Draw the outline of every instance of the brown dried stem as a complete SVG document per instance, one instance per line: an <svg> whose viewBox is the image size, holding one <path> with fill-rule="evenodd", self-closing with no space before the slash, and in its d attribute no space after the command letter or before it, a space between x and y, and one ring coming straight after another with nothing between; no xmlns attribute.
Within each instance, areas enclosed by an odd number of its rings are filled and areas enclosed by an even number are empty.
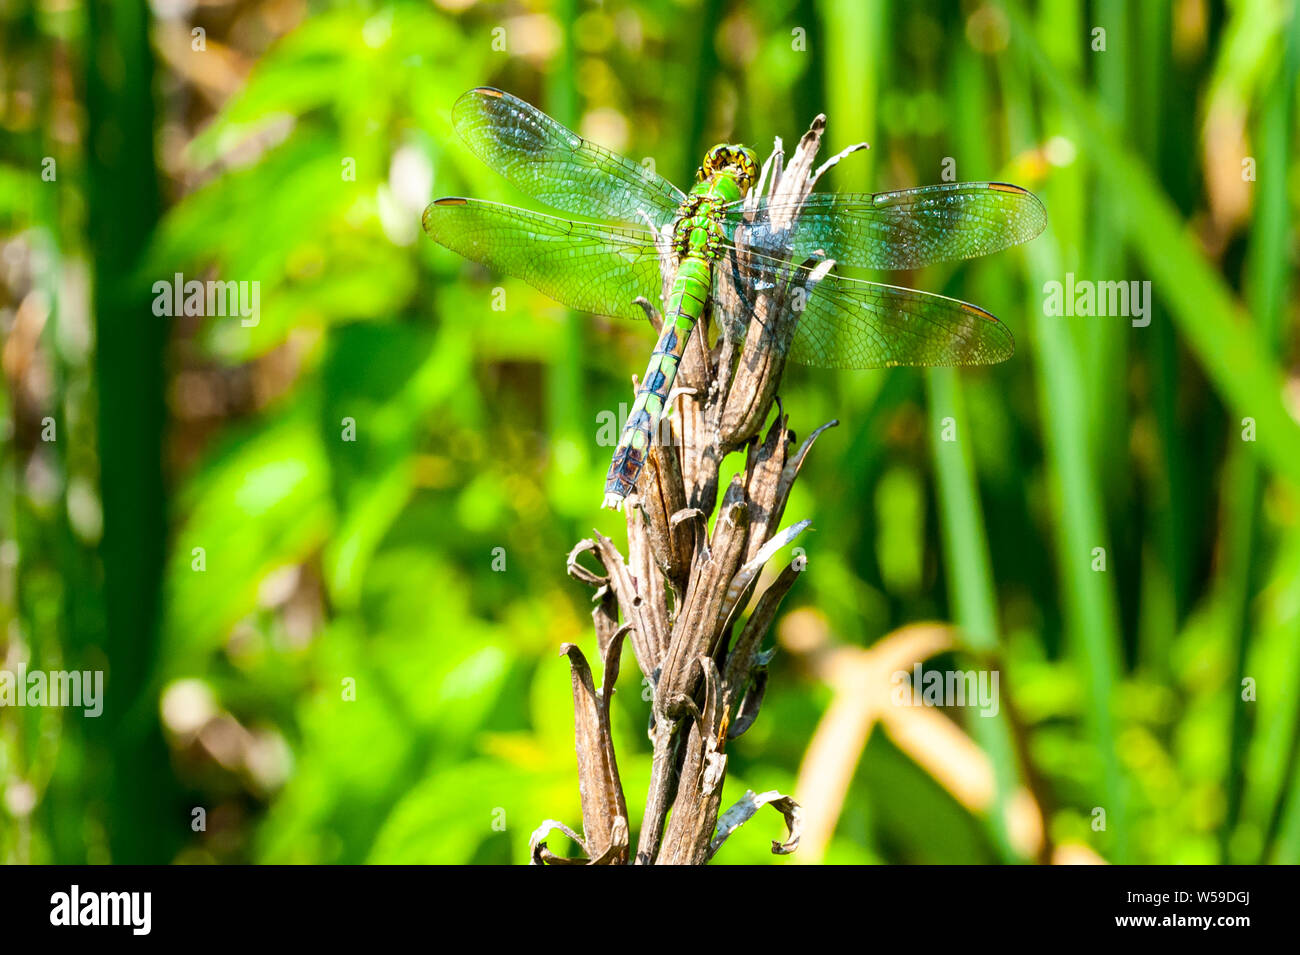
<svg viewBox="0 0 1300 955"><path fill-rule="evenodd" d="M762 572L770 559L808 526L808 520L780 529L783 513L804 458L825 424L798 446L776 395L798 317L794 281L743 296L730 277L744 274L748 252L743 224L737 231L734 252L714 270L720 315L707 315L688 346L672 400L671 439L653 447L636 493L627 499L627 559L602 535L580 542L569 555L569 574L595 588L593 619L604 669L604 685L597 693L584 657L572 644L564 649L571 662L584 836L550 820L535 834L532 856L536 863L641 864L704 864L728 835L764 805L773 805L785 816L790 835L772 851L793 852L799 837L799 807L781 793L748 794L718 820L727 763L726 744L754 723L761 705L769 656L759 648L803 564L799 558L764 585ZM629 856L626 808L609 728L609 701L625 634L654 693L651 709L652 771L643 824L634 856ZM818 177L851 149L814 168L826 118L818 116L787 163L779 140L746 207L756 211L760 195L799 208ZM727 488L710 532L719 489L719 467L726 454L746 449L746 468ZM541 837L558 827L583 847L585 860L565 860L548 851ZM802 287L805 295L834 263L812 262L813 271ZM596 573L578 560L590 552L603 568ZM712 348L708 344L710 321L723 326ZM648 303L642 302L653 324L661 320Z"/></svg>

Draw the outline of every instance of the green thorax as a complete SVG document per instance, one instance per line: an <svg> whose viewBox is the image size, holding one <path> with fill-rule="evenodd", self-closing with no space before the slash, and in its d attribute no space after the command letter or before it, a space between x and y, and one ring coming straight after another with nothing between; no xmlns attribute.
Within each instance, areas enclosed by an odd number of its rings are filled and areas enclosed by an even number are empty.
<svg viewBox="0 0 1300 955"><path fill-rule="evenodd" d="M720 253L720 245L725 239L722 210L725 205L742 197L742 191L733 178L725 173L717 173L694 187L682 205L675 233L677 249L680 255L709 260L717 258Z"/></svg>
<svg viewBox="0 0 1300 955"><path fill-rule="evenodd" d="M707 261L718 258L726 237L722 223L724 206L743 198L754 184L759 172L757 157L745 146L719 144L708 151L697 173L698 182L681 206L674 236L677 250L681 256Z"/></svg>

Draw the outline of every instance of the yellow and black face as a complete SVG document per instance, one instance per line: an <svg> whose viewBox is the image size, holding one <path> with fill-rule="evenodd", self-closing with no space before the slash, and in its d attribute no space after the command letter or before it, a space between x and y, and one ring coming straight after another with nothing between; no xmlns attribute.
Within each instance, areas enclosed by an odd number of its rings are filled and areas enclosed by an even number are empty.
<svg viewBox="0 0 1300 955"><path fill-rule="evenodd" d="M743 198L758 180L760 168L756 154L746 146L727 144L719 144L709 150L697 172L697 178L702 182L710 179L718 173L723 173L731 177L740 189Z"/></svg>

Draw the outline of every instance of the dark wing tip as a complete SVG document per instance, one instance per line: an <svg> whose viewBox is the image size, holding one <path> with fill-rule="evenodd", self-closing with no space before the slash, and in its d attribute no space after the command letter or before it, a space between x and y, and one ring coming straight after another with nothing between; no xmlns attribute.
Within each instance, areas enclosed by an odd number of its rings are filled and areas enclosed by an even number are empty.
<svg viewBox="0 0 1300 955"><path fill-rule="evenodd" d="M987 311L978 306L964 302L960 302L960 308L964 311L976 315L986 320L996 324L1000 324L997 318Z"/></svg>
<svg viewBox="0 0 1300 955"><path fill-rule="evenodd" d="M979 357L973 364L996 364L1007 360L1013 356L1015 349L1015 341L1011 330L991 313L981 307L961 301L960 306L961 310L978 317L987 323L978 338L988 347L987 353Z"/></svg>
<svg viewBox="0 0 1300 955"><path fill-rule="evenodd" d="M510 95L503 91L492 87L483 86L471 89L459 96L453 105L452 111L453 122L458 124L465 118L467 111L480 111L488 108L484 101L488 99L509 99Z"/></svg>
<svg viewBox="0 0 1300 955"><path fill-rule="evenodd" d="M464 198L454 197L447 197L434 200L423 212L421 221L423 230L432 237L435 233L434 217L437 209L441 207L460 206L466 205L468 201Z"/></svg>
<svg viewBox="0 0 1300 955"><path fill-rule="evenodd" d="M1001 182L989 182L987 187L994 191L1022 196L1034 210L1035 214L1028 222L1029 229L1027 234L1020 241L1027 241L1037 236L1046 228L1047 220L1047 214L1045 206L1041 199L1034 193L1018 185Z"/></svg>

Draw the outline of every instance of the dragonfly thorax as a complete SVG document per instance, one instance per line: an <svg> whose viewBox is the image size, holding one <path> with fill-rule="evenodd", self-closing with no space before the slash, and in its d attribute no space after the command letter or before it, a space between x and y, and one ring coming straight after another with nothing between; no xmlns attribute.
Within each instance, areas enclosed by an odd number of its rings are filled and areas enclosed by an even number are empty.
<svg viewBox="0 0 1300 955"><path fill-rule="evenodd" d="M679 209L674 231L674 247L678 256L710 260L717 257L725 237L719 211L719 201L726 201L723 193L718 190L715 180L697 185Z"/></svg>
<svg viewBox="0 0 1300 955"><path fill-rule="evenodd" d="M756 155L745 146L721 144L709 150L697 173L698 181L678 210L674 236L676 251L681 256L691 256L707 260L716 258L725 237L722 221L723 207L744 197L753 186L759 173Z"/></svg>

